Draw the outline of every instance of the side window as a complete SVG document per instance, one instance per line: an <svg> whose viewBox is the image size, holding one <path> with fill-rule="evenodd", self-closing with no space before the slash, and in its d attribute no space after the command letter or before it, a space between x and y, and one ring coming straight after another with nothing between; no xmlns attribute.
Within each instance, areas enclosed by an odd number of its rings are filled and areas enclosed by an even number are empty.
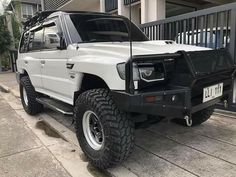
<svg viewBox="0 0 236 177"><path fill-rule="evenodd" d="M41 50L43 45L43 29L41 28L34 31L31 31L30 35L29 44L29 51L34 51Z"/></svg>
<svg viewBox="0 0 236 177"><path fill-rule="evenodd" d="M29 33L30 32L25 32L22 37L21 39L20 48L20 53L24 53L27 52L28 48Z"/></svg>
<svg viewBox="0 0 236 177"><path fill-rule="evenodd" d="M44 42L43 48L46 49L57 49L57 48L60 44L60 38L59 31L54 23L53 25L47 26L44 28L44 39L43 44Z"/></svg>

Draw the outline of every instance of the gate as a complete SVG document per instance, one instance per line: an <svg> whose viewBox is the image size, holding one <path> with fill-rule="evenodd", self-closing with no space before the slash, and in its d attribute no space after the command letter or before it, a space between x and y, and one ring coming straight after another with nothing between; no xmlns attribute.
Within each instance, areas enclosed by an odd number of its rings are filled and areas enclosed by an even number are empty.
<svg viewBox="0 0 236 177"><path fill-rule="evenodd" d="M185 44L207 47L215 49L220 48L228 48L236 64L236 57L235 53L236 47L235 43L236 37L236 2L228 4L211 8L197 11L190 13L177 16L158 21L147 23L140 26L146 35L152 40L173 40L178 43Z"/></svg>

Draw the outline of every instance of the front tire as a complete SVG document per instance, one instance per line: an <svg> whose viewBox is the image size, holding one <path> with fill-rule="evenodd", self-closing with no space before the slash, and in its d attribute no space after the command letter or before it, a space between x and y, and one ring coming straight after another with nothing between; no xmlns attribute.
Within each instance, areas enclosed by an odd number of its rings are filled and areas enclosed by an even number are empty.
<svg viewBox="0 0 236 177"><path fill-rule="evenodd" d="M31 83L30 78L27 76L23 76L20 80L20 95L22 104L24 109L27 113L31 115L35 115L43 111L43 105L37 102L36 99L38 95L33 86Z"/></svg>
<svg viewBox="0 0 236 177"><path fill-rule="evenodd" d="M134 123L130 119L128 114L118 109L115 104L110 95L108 90L104 89L95 89L83 93L80 95L76 102L74 113L76 124L76 132L79 143L83 151L91 164L101 169L105 169L113 166L120 163L128 157L133 149L134 143Z"/></svg>

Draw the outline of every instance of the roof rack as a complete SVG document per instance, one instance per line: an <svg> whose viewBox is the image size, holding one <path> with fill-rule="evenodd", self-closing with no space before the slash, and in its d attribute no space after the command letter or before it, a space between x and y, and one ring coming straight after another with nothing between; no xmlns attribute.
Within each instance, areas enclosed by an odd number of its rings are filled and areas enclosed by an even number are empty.
<svg viewBox="0 0 236 177"><path fill-rule="evenodd" d="M73 13L80 13L87 14L85 13L92 14L99 14L110 15L107 13L96 12L82 11L65 11L55 10L53 11L43 11L36 14L36 15L29 19L25 22L23 23L24 27L24 31L27 30L32 27L43 21L43 20L49 16L53 13L58 12Z"/></svg>
<svg viewBox="0 0 236 177"><path fill-rule="evenodd" d="M25 30L29 29L29 28L34 26L41 22L50 15L55 12L58 12L56 11L44 11L42 12L36 14L36 15L29 19L25 22L23 23L24 27L23 29Z"/></svg>

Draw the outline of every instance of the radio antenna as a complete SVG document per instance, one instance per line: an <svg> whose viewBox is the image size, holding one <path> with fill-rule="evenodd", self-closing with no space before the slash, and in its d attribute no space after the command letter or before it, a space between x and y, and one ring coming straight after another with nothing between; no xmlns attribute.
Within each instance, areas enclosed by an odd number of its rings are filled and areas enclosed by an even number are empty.
<svg viewBox="0 0 236 177"><path fill-rule="evenodd" d="M130 48L130 57L129 64L130 62L129 67L129 73L130 77L129 81L128 85L129 83L129 88L128 88L130 93L133 93L134 91L133 73L133 55L132 51L133 53L132 48L133 47L132 44L133 46L132 41L132 15L131 0L129 0L129 32Z"/></svg>
<svg viewBox="0 0 236 177"><path fill-rule="evenodd" d="M129 33L130 47L130 59L132 62L132 54L133 56L132 51L132 46L133 48L132 43L132 13L131 0L129 0L129 19L130 23L129 21L130 29L129 31L130 35Z"/></svg>

